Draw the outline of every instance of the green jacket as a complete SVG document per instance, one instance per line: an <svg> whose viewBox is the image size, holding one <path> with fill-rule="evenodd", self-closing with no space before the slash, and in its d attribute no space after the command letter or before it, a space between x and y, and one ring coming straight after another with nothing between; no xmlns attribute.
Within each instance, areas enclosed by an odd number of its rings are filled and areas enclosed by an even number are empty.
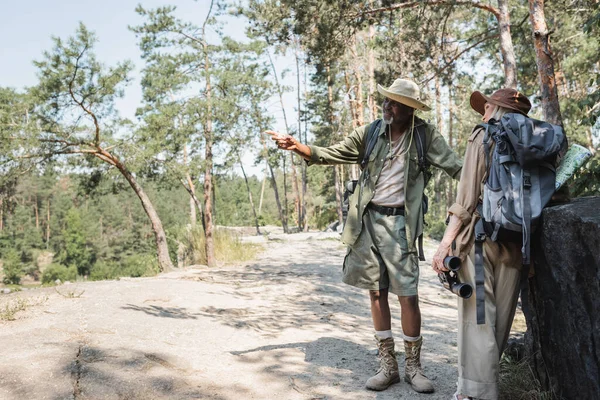
<svg viewBox="0 0 600 400"><path fill-rule="evenodd" d="M381 124L378 140L369 158L368 166L362 172L359 178L359 183L350 199L347 219L342 236L342 241L349 246L354 244L362 230L362 217L368 204L373 197L376 183L383 166L385 157L388 153L389 142L385 136L385 124ZM423 218L422 201L424 189L424 176L418 165L416 143L412 140L409 152L406 152L404 161L406 234L410 252L416 252L415 241L423 231ZM319 164L329 165L338 164L358 164L362 159L366 148L365 141L370 124L356 129L341 142L328 147L311 146L311 158L308 165ZM462 162L450 148L444 138L436 130L433 126L420 119L415 117L415 129L422 124L426 124L426 157L430 164L443 170L454 179L459 179L462 166Z"/></svg>

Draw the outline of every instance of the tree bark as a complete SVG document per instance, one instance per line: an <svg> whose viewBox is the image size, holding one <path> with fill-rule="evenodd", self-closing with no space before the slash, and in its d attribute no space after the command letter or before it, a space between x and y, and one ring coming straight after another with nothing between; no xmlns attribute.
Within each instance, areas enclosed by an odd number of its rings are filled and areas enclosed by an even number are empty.
<svg viewBox="0 0 600 400"><path fill-rule="evenodd" d="M186 165L186 170L185 177L190 190L189 193L195 195L195 187L187 166L188 162L187 157L187 144L184 144L183 150L184 162L185 167ZM196 205L193 196L190 196L189 207L190 205L190 222L193 228L196 224L197 218L196 209Z"/></svg>
<svg viewBox="0 0 600 400"><path fill-rule="evenodd" d="M39 215L38 204L38 200L37 193L34 198L34 202L35 220L36 230L39 230L40 227L39 222Z"/></svg>
<svg viewBox="0 0 600 400"><path fill-rule="evenodd" d="M267 179L268 173L268 168L269 167L265 168L265 173L261 187L261 191L259 203L258 214L261 215L262 211L262 207L264 195L265 185L268 178Z"/></svg>
<svg viewBox="0 0 600 400"><path fill-rule="evenodd" d="M50 248L49 247L50 231L50 198L48 198L47 203L47 216L46 243L46 249Z"/></svg>
<svg viewBox="0 0 600 400"><path fill-rule="evenodd" d="M189 187L185 180L181 180L182 185L186 190L189 194L191 199L193 202L196 208L201 215L201 219L203 227L204 232L205 230L203 212L203 210L202 205L200 201L193 190Z"/></svg>
<svg viewBox="0 0 600 400"><path fill-rule="evenodd" d="M115 166L128 182L140 200L145 211L151 222L157 248L157 254L159 265L161 272L173 271L174 267L170 259L166 236L160 219L150 200L135 178L124 164L123 164L113 156L111 159L114 163Z"/></svg>
<svg viewBox="0 0 600 400"><path fill-rule="evenodd" d="M257 235L258 235L262 234L260 232L259 223L251 191L247 176L245 172L241 158L239 154L237 154L238 156L238 161L244 178L248 194L250 205L252 210L255 223L256 231Z"/></svg>
<svg viewBox="0 0 600 400"><path fill-rule="evenodd" d="M288 229L286 221L284 217L283 212L276 181L275 174L271 165L268 160L268 154L267 145L263 135L261 135L261 141L263 144L264 152L264 156L266 163L267 169L270 174L270 178L275 197L278 213L282 226L284 233L288 233Z"/></svg>
<svg viewBox="0 0 600 400"><path fill-rule="evenodd" d="M292 177L292 186L294 201L294 207L296 214L296 219L297 217L296 223L300 231L302 229L301 220L301 204L300 195L297 177L297 172L296 167L294 163L294 156L293 152L290 152L290 162Z"/></svg>
<svg viewBox="0 0 600 400"><path fill-rule="evenodd" d="M368 75L369 86L368 101L367 101L371 119L372 121L377 119L377 109L375 101L375 80L374 76L375 64L375 57L372 43L371 43L375 36L375 30L374 26L370 23L368 33L369 31L368 38L367 71ZM362 87L359 87L358 90L362 91ZM370 6L372 6L372 1L370 1Z"/></svg>
<svg viewBox="0 0 600 400"><path fill-rule="evenodd" d="M516 89L517 85L516 67L516 63L510 28L510 17L508 5L508 0L498 0L498 17L497 15L500 38L500 48L503 61L505 76L505 86L511 88Z"/></svg>
<svg viewBox="0 0 600 400"><path fill-rule="evenodd" d="M307 211L307 200L306 202L307 184L308 180L307 177L307 163L303 162L302 163L302 210L304 226L302 231L307 232L309 228L308 222ZM304 89L305 99L308 99L307 78L307 67L305 62L304 65ZM308 127L308 119L304 119L304 144L308 145L307 137ZM296 60L298 64L298 57ZM298 73L299 71L299 65L298 67ZM301 122L299 120L299 125Z"/></svg>
<svg viewBox="0 0 600 400"><path fill-rule="evenodd" d="M301 160L302 176L302 192L298 191L299 196L298 199L299 203L298 212L298 224L300 230L306 230L307 228L306 213L305 200L307 184L306 164ZM302 114L301 99L300 76L300 69L298 51L299 44L296 42L295 55L297 78L297 94L298 114L297 118L299 138L300 142L303 142L302 137ZM304 144L306 144L306 129L305 132L305 137Z"/></svg>
<svg viewBox="0 0 600 400"><path fill-rule="evenodd" d="M336 204L336 210L338 217L339 223L342 224L343 220L342 203L343 199L342 190L343 184L340 184L340 181L344 178L339 174L339 170L338 166L334 166L333 171L333 176L335 192ZM331 75L331 69L329 64L326 68L327 77L328 99L328 115L329 123L332 127L333 131L333 125L335 120L333 112L333 81Z"/></svg>
<svg viewBox="0 0 600 400"><path fill-rule="evenodd" d="M441 92L441 88L440 79L439 75L436 75L435 80L435 86L436 106L435 110L436 120L436 124L438 132L442 134L443 125L442 118ZM439 66L439 58L436 58L436 62Z"/></svg>
<svg viewBox="0 0 600 400"><path fill-rule="evenodd" d="M452 86L448 86L448 108L449 112L448 127L448 144L450 148L454 150L453 139L453 109ZM454 185L454 180L449 180L447 202L447 209L454 203L454 195L453 191Z"/></svg>
<svg viewBox="0 0 600 400"><path fill-rule="evenodd" d="M281 221L284 233L288 233L287 221L286 220L283 214L283 211L279 196L276 180L276 178L272 167L269 163L268 166L271 175L271 179L272 187L274 191L276 203L278 208L279 217Z"/></svg>
<svg viewBox="0 0 600 400"><path fill-rule="evenodd" d="M208 56L208 50L206 42L204 42L206 91L207 107L206 111L207 115L204 132L205 138L205 162L204 185L204 213L205 241L205 249L208 267L212 267L216 266L216 262L214 252L213 225L212 196L213 187L212 182L213 155L212 150L213 143L212 120L211 88L210 75L210 62Z"/></svg>
<svg viewBox="0 0 600 400"><path fill-rule="evenodd" d="M341 205L343 200L343 196L342 189L343 185L339 183L343 178L340 172L340 165L334 165L332 171L333 169L333 175L335 192L336 204L336 210L339 223L343 225L343 215Z"/></svg>
<svg viewBox="0 0 600 400"><path fill-rule="evenodd" d="M546 23L544 11L544 0L529 0L530 18L533 34L536 57L541 93L541 101L545 120L553 124L562 126L562 118L558 98L554 71L554 67L549 40L549 34Z"/></svg>

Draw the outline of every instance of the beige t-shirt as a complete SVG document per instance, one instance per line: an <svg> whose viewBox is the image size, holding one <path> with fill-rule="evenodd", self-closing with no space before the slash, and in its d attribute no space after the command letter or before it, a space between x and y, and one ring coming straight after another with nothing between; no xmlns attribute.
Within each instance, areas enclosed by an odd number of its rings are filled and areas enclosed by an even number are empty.
<svg viewBox="0 0 600 400"><path fill-rule="evenodd" d="M380 174L375 186L374 195L371 202L380 206L393 207L403 207L405 202L404 193L404 154L409 144L407 140L408 135L405 131L397 140L396 142L392 142L392 152L387 154Z"/></svg>

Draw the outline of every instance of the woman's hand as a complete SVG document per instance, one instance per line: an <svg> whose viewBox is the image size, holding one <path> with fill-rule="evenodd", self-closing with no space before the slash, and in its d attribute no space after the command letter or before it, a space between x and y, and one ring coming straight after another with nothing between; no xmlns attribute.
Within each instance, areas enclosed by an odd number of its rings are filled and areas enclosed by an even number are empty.
<svg viewBox="0 0 600 400"><path fill-rule="evenodd" d="M452 255L452 244L456 238L462 226L461 220L453 214L450 214L447 227L438 249L435 254L432 261L432 269L437 273L446 272L448 271L443 262L446 256Z"/></svg>
<svg viewBox="0 0 600 400"><path fill-rule="evenodd" d="M447 245L443 242L439 245L438 249L433 257L432 264L432 269L437 273L445 272L449 271L444 265L443 261L447 256L452 255L451 245Z"/></svg>
<svg viewBox="0 0 600 400"><path fill-rule="evenodd" d="M274 131L269 130L264 132L266 134L271 135L272 139L276 142L279 149L288 150L297 150L297 143L295 139L291 135L279 133Z"/></svg>

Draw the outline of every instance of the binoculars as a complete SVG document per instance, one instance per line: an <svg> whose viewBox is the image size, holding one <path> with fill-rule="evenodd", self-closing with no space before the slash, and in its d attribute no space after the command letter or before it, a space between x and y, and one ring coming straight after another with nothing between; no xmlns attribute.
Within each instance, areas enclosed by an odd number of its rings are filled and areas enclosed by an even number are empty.
<svg viewBox="0 0 600 400"><path fill-rule="evenodd" d="M439 273L438 277L441 283L445 288L458 296L466 299L470 298L473 292L473 289L471 285L467 283L461 283L457 274L461 267L461 263L460 258L452 256L446 256L443 262L444 266L450 271Z"/></svg>

